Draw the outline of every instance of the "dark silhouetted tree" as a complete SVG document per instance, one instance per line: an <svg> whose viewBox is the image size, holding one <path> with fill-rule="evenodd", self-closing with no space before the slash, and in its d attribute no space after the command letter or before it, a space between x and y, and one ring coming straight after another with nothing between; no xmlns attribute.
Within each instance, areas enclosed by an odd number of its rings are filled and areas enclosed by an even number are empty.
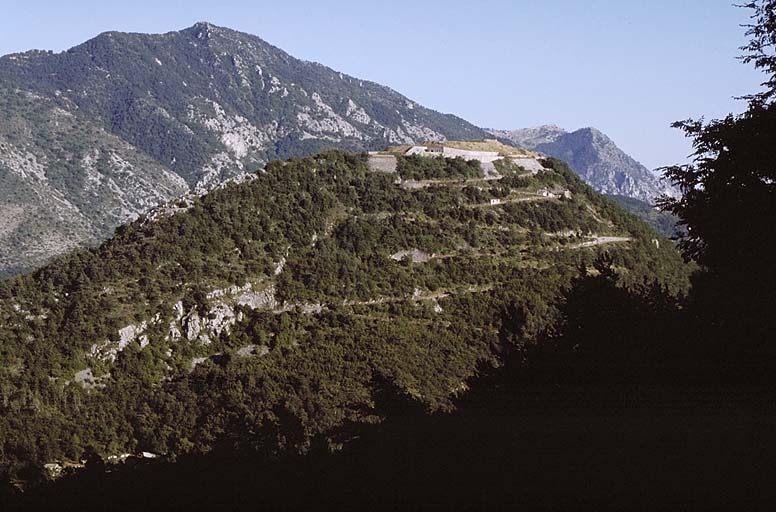
<svg viewBox="0 0 776 512"><path fill-rule="evenodd" d="M742 6L752 10L752 24L747 26L748 44L741 48L743 61L752 63L767 74L764 91L744 97L748 104L744 113L706 122L702 120L685 120L674 124L693 140L694 159L691 164L663 168L664 175L680 188L681 198L662 198L661 207L679 216L689 233L679 242L686 258L695 260L703 269L694 282L693 302L697 319L727 347L760 364L776 355L767 339L775 339L776 317L772 314L776 303L776 245L773 228L776 223L776 54L776 0L761 0Z"/></svg>

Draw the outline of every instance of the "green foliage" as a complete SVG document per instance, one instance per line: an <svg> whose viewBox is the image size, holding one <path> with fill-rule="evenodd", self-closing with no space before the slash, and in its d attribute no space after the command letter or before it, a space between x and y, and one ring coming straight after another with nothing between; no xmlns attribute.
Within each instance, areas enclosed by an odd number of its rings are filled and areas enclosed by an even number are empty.
<svg viewBox="0 0 776 512"><path fill-rule="evenodd" d="M424 408L445 411L479 367L497 364L501 344L532 344L558 322L557 302L583 266L592 262L599 250L577 248L554 232L567 230L630 235L633 241L606 249L620 285L628 288L656 280L677 295L687 289L687 271L669 243L659 249L651 241L658 235L608 200L602 199L559 162L532 179L532 186L559 186L573 191L572 199L490 205L488 199L523 193L506 183L465 182L476 167L465 162L406 158L401 165L409 176L456 176L450 183L406 191L387 174L368 172L366 155L334 151L273 163L242 184L231 184L194 200L188 209L150 221L146 217L117 230L114 238L97 248L75 251L32 274L0 282L0 418L0 460L7 471L16 471L22 464L81 458L87 451L105 456L143 450L174 456L223 444L248 444L269 453L282 447L305 449L316 435L333 437L343 425L377 421L387 413L374 402L379 385L390 383ZM173 305L180 301L184 314L210 318L218 304L230 305L237 314L229 330L211 336L209 344L169 337L171 322L186 330ZM118 329L147 322L148 346L131 341L113 362L91 356L92 345L118 340ZM255 291L274 289L277 307L255 309L235 304L233 296L212 296L213 290L250 283ZM72 382L74 373L89 367L99 380L87 387ZM391 257L414 248L427 256L421 262Z"/></svg>
<svg viewBox="0 0 776 512"><path fill-rule="evenodd" d="M743 60L766 72L765 91L747 97L748 107L744 113L710 121L687 120L675 123L694 142L694 162L665 168L664 174L680 188L682 195L679 199L664 198L661 206L680 218L688 233L679 243L685 257L698 263L704 271L696 277L692 300L696 316L708 319L709 326L716 336L725 332L726 341L720 342L729 350L743 350L751 360L774 361L773 343L776 327L772 313L776 304L773 291L776 286L776 244L773 239L773 227L776 220L776 103L776 29L773 0L761 0L744 5L752 10L753 23L747 32L750 39L744 50Z"/></svg>
<svg viewBox="0 0 776 512"><path fill-rule="evenodd" d="M754 67L763 71L768 75L766 82L762 84L766 90L747 97L751 102L759 104L770 103L776 94L776 2L772 0L755 0L742 5L751 10L752 23L748 25L746 34L749 38L747 44L740 48L745 52L741 59L746 63L754 63Z"/></svg>
<svg viewBox="0 0 776 512"><path fill-rule="evenodd" d="M493 162L494 166L500 175L507 176L524 175L528 173L524 168L518 165L508 158L502 158Z"/></svg>
<svg viewBox="0 0 776 512"><path fill-rule="evenodd" d="M466 160L460 157L452 159L440 157L432 158L424 157L419 155L397 156L397 172L402 179L415 180L448 179L459 179L472 178L483 175L479 161L475 160Z"/></svg>
<svg viewBox="0 0 776 512"><path fill-rule="evenodd" d="M663 211L643 201L631 197L616 195L608 196L619 204L623 208L637 216L663 236L669 238L677 238L686 235L686 231L678 224L679 218L673 214Z"/></svg>

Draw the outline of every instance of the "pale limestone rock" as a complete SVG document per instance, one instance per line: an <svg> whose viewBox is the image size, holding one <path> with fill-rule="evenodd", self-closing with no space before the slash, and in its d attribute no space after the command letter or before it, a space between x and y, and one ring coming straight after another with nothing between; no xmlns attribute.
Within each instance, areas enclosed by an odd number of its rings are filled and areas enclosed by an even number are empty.
<svg viewBox="0 0 776 512"><path fill-rule="evenodd" d="M4 164L12 172L18 175L22 178L31 178L41 181L46 181L46 163L45 159L39 161L38 157L25 149L21 149L9 143L7 144L0 141L0 164Z"/></svg>
<svg viewBox="0 0 776 512"><path fill-rule="evenodd" d="M261 357L269 354L270 350L268 346L264 345L255 345L253 344L242 347L236 351L236 354L241 357Z"/></svg>
<svg viewBox="0 0 776 512"><path fill-rule="evenodd" d="M174 310L176 314L176 320L179 321L183 318L184 314L184 310L183 303L182 301L178 301L173 307Z"/></svg>
<svg viewBox="0 0 776 512"><path fill-rule="evenodd" d="M131 324L119 330L119 340L114 342L107 340L99 344L92 345L89 352L90 356L101 360L114 362L119 352L123 351L128 345L134 341L138 341L142 349L149 344L149 338L143 333L147 330L148 323L144 321L138 325Z"/></svg>
<svg viewBox="0 0 776 512"><path fill-rule="evenodd" d="M86 390L104 388L105 386L104 380L110 377L110 373L106 373L100 377L95 377L91 368L87 368L76 373L72 381L65 381L65 386L73 383L81 385Z"/></svg>
<svg viewBox="0 0 776 512"><path fill-rule="evenodd" d="M391 255L391 259L395 261L401 261L406 258L409 257L413 263L420 263L429 261L433 256L417 249L411 249L409 250L405 250L399 251Z"/></svg>
<svg viewBox="0 0 776 512"><path fill-rule="evenodd" d="M186 336L187 340L192 341L196 340L200 336L201 326L200 318L197 312L193 312L188 315L185 322Z"/></svg>
<svg viewBox="0 0 776 512"><path fill-rule="evenodd" d="M76 383L80 383L93 380L94 378L93 372L91 368L87 368L77 372L74 377L73 381Z"/></svg>
<svg viewBox="0 0 776 512"><path fill-rule="evenodd" d="M246 283L245 285L241 286L234 285L230 287L222 289L216 289L212 291L207 294L207 298L212 300L213 299L220 298L226 296L232 296L244 291L250 290L252 286L250 283Z"/></svg>
<svg viewBox="0 0 776 512"><path fill-rule="evenodd" d="M270 286L260 292L252 291L248 291L243 293L237 297L237 304L246 306L252 309L268 309L272 310L278 308L278 303L275 296L275 286Z"/></svg>
<svg viewBox="0 0 776 512"><path fill-rule="evenodd" d="M48 463L43 465L43 468L47 474L49 478L54 479L58 478L63 475L64 467L60 464L55 462L53 463Z"/></svg>
<svg viewBox="0 0 776 512"><path fill-rule="evenodd" d="M285 256L283 256L276 265L274 271L274 275L280 275L284 269L286 262L287 261Z"/></svg>
<svg viewBox="0 0 776 512"><path fill-rule="evenodd" d="M178 326L175 322L171 322L169 328L167 338L170 341L177 341L182 338L182 334Z"/></svg>
<svg viewBox="0 0 776 512"><path fill-rule="evenodd" d="M320 314L323 310L323 305L319 303L302 303L297 305L301 313L308 315L316 314Z"/></svg>
<svg viewBox="0 0 776 512"><path fill-rule="evenodd" d="M364 109L358 106L352 99L348 99L348 104L347 108L346 115L355 121L359 123L367 125L371 123L371 117L366 113Z"/></svg>
<svg viewBox="0 0 776 512"><path fill-rule="evenodd" d="M203 328L210 334L218 336L223 332L229 333L231 326L236 322L235 314L233 308L224 303L219 303L209 310L208 318L205 319L203 323Z"/></svg>

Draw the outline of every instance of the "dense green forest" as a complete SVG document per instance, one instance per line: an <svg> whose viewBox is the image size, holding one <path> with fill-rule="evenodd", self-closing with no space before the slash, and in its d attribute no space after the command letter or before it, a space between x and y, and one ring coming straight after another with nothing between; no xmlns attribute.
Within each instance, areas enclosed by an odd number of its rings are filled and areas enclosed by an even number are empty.
<svg viewBox="0 0 776 512"><path fill-rule="evenodd" d="M74 463L96 455L104 459L147 450L170 459L227 445L248 446L271 453L282 448L305 451L318 436L335 448L348 439L353 425L376 423L387 416L375 399L379 383L388 383L429 411L448 411L480 368L497 367L505 347L530 345L558 325L562 296L578 275L599 272L591 264L603 253L624 290L654 285L675 297L687 292L689 271L671 244L612 202L595 193L561 162L547 159L545 171L533 176L516 170L499 182L473 177L478 166L458 160L402 158L398 173L418 179L453 178L424 188L406 190L393 175L368 171L367 155L331 151L311 157L274 162L243 183L227 185L204 196L188 198L119 229L113 239L95 249L75 251L33 274L0 282L0 354L5 362L0 373L0 458L5 476L35 480L44 462ZM569 190L571 198L542 197L537 189ZM618 241L597 243L595 236L618 236Z"/></svg>
<svg viewBox="0 0 776 512"><path fill-rule="evenodd" d="M107 464L93 455L84 469L12 501L21 509L102 509L108 502L129 510L166 509L213 509L254 510L258 502L269 509L414 509L419 506L458 510L527 507L534 509L565 510L591 507L649 510L664 502L681 509L713 509L754 508L775 499L769 458L774 452L772 395L756 383L762 375L722 372L715 354L703 352L705 340L692 335L701 325L688 324L674 297L654 285L625 290L606 256L593 262L600 274L577 277L559 302L558 313L564 320L539 334L537 344L522 344L524 319L519 311L503 311L501 327L502 347L499 367L482 364L467 391L453 400L455 410L430 413L424 405L388 379L378 378L373 387L374 406L387 418L379 424L349 424L346 444L332 452L329 436L314 436L304 453L289 450L267 453L264 446L218 446L206 454L181 455L176 462L131 459L122 464Z"/></svg>
<svg viewBox="0 0 776 512"><path fill-rule="evenodd" d="M663 211L649 203L637 199L619 195L610 195L609 197L625 209L645 221L648 225L667 238L679 238L687 234L679 224L679 218L671 213Z"/></svg>

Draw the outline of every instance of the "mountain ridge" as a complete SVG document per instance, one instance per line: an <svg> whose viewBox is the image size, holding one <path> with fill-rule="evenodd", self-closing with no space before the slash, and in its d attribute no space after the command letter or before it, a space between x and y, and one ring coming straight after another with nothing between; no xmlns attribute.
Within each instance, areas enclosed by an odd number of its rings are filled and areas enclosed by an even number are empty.
<svg viewBox="0 0 776 512"><path fill-rule="evenodd" d="M5 127L0 127L0 143L9 148L0 155L0 177L3 181L0 208L13 222L6 221L0 231L0 276L29 270L73 246L95 243L110 236L114 228L144 213L148 207L172 200L188 188L200 193L233 176L262 167L268 160L312 154L332 146L352 150L382 149L394 144L410 144L427 140L482 138L488 133L458 117L429 110L388 87L343 74L321 64L299 60L258 37L200 21L189 28L157 35L108 31L63 52L30 51L0 57L0 101ZM154 168L162 181L150 191L143 169ZM23 169L27 161L38 163L39 172L32 175ZM117 164L116 137L126 149ZM57 126L59 116L73 119L72 126ZM102 186L98 193L90 189L89 183ZM48 179L49 171L59 174L56 180ZM94 211L108 212L94 218Z"/></svg>
<svg viewBox="0 0 776 512"><path fill-rule="evenodd" d="M662 194L675 195L676 191L672 187L618 147L611 138L595 127L585 127L569 132L559 126L550 124L529 128L510 130L488 129L492 135L505 139L520 147L541 152L568 162L570 167L597 190L605 194L626 196L650 203Z"/></svg>

